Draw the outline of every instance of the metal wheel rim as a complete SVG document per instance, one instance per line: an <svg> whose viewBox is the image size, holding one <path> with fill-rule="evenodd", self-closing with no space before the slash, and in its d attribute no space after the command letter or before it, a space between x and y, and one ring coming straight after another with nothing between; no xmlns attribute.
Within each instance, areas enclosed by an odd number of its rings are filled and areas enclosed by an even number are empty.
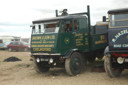
<svg viewBox="0 0 128 85"><path fill-rule="evenodd" d="M73 64L71 64L74 71L76 71L80 70L81 66L80 59L79 58L75 58L72 63Z"/></svg>

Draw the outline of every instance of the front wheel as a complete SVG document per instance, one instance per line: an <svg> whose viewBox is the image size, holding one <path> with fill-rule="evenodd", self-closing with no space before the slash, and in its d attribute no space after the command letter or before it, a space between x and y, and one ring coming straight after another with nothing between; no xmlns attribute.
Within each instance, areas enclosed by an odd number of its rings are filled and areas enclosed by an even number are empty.
<svg viewBox="0 0 128 85"><path fill-rule="evenodd" d="M77 52L73 52L71 56L69 57L71 58L67 58L65 62L65 68L67 73L72 76L79 74L82 70L83 66L83 62L81 54Z"/></svg>
<svg viewBox="0 0 128 85"><path fill-rule="evenodd" d="M105 55L104 62L104 66L105 70L109 77L119 77L121 75L122 69L117 68L112 66L112 56L110 54L106 54L108 55Z"/></svg>

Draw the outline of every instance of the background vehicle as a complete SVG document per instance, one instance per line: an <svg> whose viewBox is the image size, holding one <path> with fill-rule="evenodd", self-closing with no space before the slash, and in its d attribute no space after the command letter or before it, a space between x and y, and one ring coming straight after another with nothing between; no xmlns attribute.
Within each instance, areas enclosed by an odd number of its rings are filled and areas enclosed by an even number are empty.
<svg viewBox="0 0 128 85"><path fill-rule="evenodd" d="M0 49L3 49L3 40L0 39Z"/></svg>
<svg viewBox="0 0 128 85"><path fill-rule="evenodd" d="M0 49L4 50L5 49L6 49L9 42L14 41L20 41L20 37L14 36L0 36Z"/></svg>
<svg viewBox="0 0 128 85"><path fill-rule="evenodd" d="M0 49L3 49L3 43L0 43Z"/></svg>
<svg viewBox="0 0 128 85"><path fill-rule="evenodd" d="M56 16L58 16L54 18L35 20L37 21L33 21L32 29L31 42L31 56L34 57L35 69L36 67L37 72L46 72L48 71L50 67L55 67L53 66L60 67L65 67L66 71L69 75L76 75L80 73L85 66L85 62L86 64L87 60L91 62L93 62L94 61L96 57L101 58L102 58L103 53L104 49L107 45L107 37L106 39L107 25L109 25L105 22L102 22L102 23L95 26L91 26L90 23L90 14L89 5L87 11L88 12L72 14L68 14L66 11L66 9L64 10L63 11L61 16L58 15L58 11L56 9Z"/></svg>
<svg viewBox="0 0 128 85"><path fill-rule="evenodd" d="M3 49L7 49L7 46L12 42L10 41L6 42L3 44Z"/></svg>
<svg viewBox="0 0 128 85"><path fill-rule="evenodd" d="M27 43L18 41L15 41L11 42L7 47L9 52L10 51L14 51L12 50L19 51L26 51L30 50L30 48Z"/></svg>
<svg viewBox="0 0 128 85"><path fill-rule="evenodd" d="M4 43L0 43L0 49L4 50L8 48L6 47L12 42L10 41Z"/></svg>
<svg viewBox="0 0 128 85"><path fill-rule="evenodd" d="M105 56L104 65L106 72L108 75L108 76L112 77L116 77L120 76L120 75L123 70L124 69L128 68L128 9L117 9L115 10L109 10L108 12L109 18L109 22L108 37L108 43L109 43L105 50L104 54Z"/></svg>

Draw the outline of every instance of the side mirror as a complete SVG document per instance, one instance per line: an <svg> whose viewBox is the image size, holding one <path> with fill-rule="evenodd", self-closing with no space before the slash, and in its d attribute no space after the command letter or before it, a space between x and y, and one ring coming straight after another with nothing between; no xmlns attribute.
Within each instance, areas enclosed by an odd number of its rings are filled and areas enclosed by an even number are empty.
<svg viewBox="0 0 128 85"><path fill-rule="evenodd" d="M30 25L31 28L32 26L32 33L35 33L35 25Z"/></svg>
<svg viewBox="0 0 128 85"><path fill-rule="evenodd" d="M34 26L33 24L32 29L35 30L35 25Z"/></svg>
<svg viewBox="0 0 128 85"><path fill-rule="evenodd" d="M32 25L29 26L31 27L36 26L32 24Z"/></svg>
<svg viewBox="0 0 128 85"><path fill-rule="evenodd" d="M35 25L31 25L29 26L33 28L31 29L35 29Z"/></svg>

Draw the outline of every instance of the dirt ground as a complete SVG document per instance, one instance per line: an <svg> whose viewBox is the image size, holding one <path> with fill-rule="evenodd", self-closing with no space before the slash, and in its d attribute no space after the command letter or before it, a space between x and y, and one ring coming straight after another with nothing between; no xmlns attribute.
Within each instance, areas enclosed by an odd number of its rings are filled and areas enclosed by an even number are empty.
<svg viewBox="0 0 128 85"><path fill-rule="evenodd" d="M128 70L123 71L121 77L117 78L109 78L106 74L105 72L92 72L91 69L90 65L88 63L88 67L87 70L80 74L76 76L70 77L72 76L67 75L64 69L56 68L51 68L49 72L42 74L40 74L36 73L33 67L33 62L29 60L30 58L30 53L28 52L16 52L0 51L0 85L128 85ZM13 57L12 56L16 57L22 60L23 61L11 62L3 62L3 60L9 57Z"/></svg>

